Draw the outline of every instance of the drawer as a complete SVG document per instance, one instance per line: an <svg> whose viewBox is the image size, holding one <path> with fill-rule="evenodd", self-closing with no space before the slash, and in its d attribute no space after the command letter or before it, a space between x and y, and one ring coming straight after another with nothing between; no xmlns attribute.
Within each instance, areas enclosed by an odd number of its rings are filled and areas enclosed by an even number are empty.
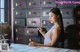
<svg viewBox="0 0 80 52"><path fill-rule="evenodd" d="M39 8L40 6L40 0L28 0L27 3L27 7L30 8L37 8L35 7Z"/></svg>
<svg viewBox="0 0 80 52"><path fill-rule="evenodd" d="M77 6L78 5L73 4L67 5L69 4L58 4L57 7L60 8L73 8Z"/></svg>
<svg viewBox="0 0 80 52"><path fill-rule="evenodd" d="M41 0L40 5L41 3L41 7L56 7L56 5L55 0Z"/></svg>
<svg viewBox="0 0 80 52"><path fill-rule="evenodd" d="M28 2L25 0L14 0L13 5L14 5L14 9L17 9L15 8L20 9L26 9L27 7L26 3Z"/></svg>
<svg viewBox="0 0 80 52"><path fill-rule="evenodd" d="M44 16L49 16L50 9L43 9L41 14L44 18Z"/></svg>
<svg viewBox="0 0 80 52"><path fill-rule="evenodd" d="M49 16L42 16L41 19L44 20L49 20Z"/></svg>
<svg viewBox="0 0 80 52"><path fill-rule="evenodd" d="M14 22L15 26L26 26L26 19L24 18L22 19L15 19Z"/></svg>
<svg viewBox="0 0 80 52"><path fill-rule="evenodd" d="M27 18L27 26L30 27L40 27L41 23L40 25L40 18Z"/></svg>
<svg viewBox="0 0 80 52"><path fill-rule="evenodd" d="M27 44L28 40L25 36L17 35L16 36L15 42L21 44Z"/></svg>
<svg viewBox="0 0 80 52"><path fill-rule="evenodd" d="M27 12L28 16L41 16L41 10L36 10L38 9L34 10L28 10L28 14Z"/></svg>
<svg viewBox="0 0 80 52"><path fill-rule="evenodd" d="M74 24L74 20L72 19L63 19L63 21L64 27L68 27L66 26L70 25Z"/></svg>
<svg viewBox="0 0 80 52"><path fill-rule="evenodd" d="M14 27L14 33L17 35L24 35L25 33L25 27L24 27L16 26L18 27Z"/></svg>
<svg viewBox="0 0 80 52"><path fill-rule="evenodd" d="M73 9L69 8L66 9L65 7L64 9L60 9L61 13L62 13L62 17L71 18L73 17Z"/></svg>
<svg viewBox="0 0 80 52"><path fill-rule="evenodd" d="M17 18L26 18L27 12L26 10L14 10L14 17Z"/></svg>
<svg viewBox="0 0 80 52"><path fill-rule="evenodd" d="M46 26L49 27L54 25L52 24L51 24L49 20L45 19L43 20L42 21L42 26Z"/></svg>
<svg viewBox="0 0 80 52"><path fill-rule="evenodd" d="M31 40L31 41L39 43L41 43L41 37L36 36L34 37L27 37L29 42L30 38Z"/></svg>
<svg viewBox="0 0 80 52"><path fill-rule="evenodd" d="M25 28L25 35L28 36L38 36L38 32L37 28Z"/></svg>

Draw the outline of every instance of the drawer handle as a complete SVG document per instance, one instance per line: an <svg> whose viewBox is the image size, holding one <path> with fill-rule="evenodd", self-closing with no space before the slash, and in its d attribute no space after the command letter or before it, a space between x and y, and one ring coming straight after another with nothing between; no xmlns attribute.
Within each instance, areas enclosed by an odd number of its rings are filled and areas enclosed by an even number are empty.
<svg viewBox="0 0 80 52"><path fill-rule="evenodd" d="M16 8L18 6L22 6L22 4L16 3Z"/></svg>
<svg viewBox="0 0 80 52"><path fill-rule="evenodd" d="M29 31L29 30L27 30L26 32L28 35Z"/></svg>
<svg viewBox="0 0 80 52"><path fill-rule="evenodd" d="M29 6L33 5L31 4L33 3L29 2Z"/></svg>
<svg viewBox="0 0 80 52"><path fill-rule="evenodd" d="M43 21L43 24L46 24L46 21Z"/></svg>
<svg viewBox="0 0 80 52"><path fill-rule="evenodd" d="M47 2L47 4L52 4L52 2Z"/></svg>
<svg viewBox="0 0 80 52"><path fill-rule="evenodd" d="M18 24L18 21L15 21L15 24Z"/></svg>
<svg viewBox="0 0 80 52"><path fill-rule="evenodd" d="M31 12L29 12L29 15L31 15Z"/></svg>
<svg viewBox="0 0 80 52"><path fill-rule="evenodd" d="M22 15L22 13L20 12L16 12L16 15Z"/></svg>
<svg viewBox="0 0 80 52"><path fill-rule="evenodd" d="M35 12L31 13L33 12L29 12L29 15L34 14L38 14Z"/></svg>
<svg viewBox="0 0 80 52"><path fill-rule="evenodd" d="M44 6L46 4L52 4L52 2L49 2L43 1Z"/></svg>
<svg viewBox="0 0 80 52"><path fill-rule="evenodd" d="M18 32L18 29L16 29L16 32Z"/></svg>
<svg viewBox="0 0 80 52"><path fill-rule="evenodd" d="M16 40L19 40L18 36L17 38L16 36Z"/></svg>
<svg viewBox="0 0 80 52"><path fill-rule="evenodd" d="M43 14L44 16L49 14L49 12L43 12Z"/></svg>
<svg viewBox="0 0 80 52"><path fill-rule="evenodd" d="M37 5L36 4L35 2L31 3L33 2L29 2L29 6L33 5Z"/></svg>

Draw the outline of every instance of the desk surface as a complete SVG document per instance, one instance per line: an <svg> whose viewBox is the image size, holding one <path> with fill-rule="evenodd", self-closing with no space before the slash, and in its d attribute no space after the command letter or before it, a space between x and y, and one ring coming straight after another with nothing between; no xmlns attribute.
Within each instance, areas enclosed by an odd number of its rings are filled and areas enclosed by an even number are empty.
<svg viewBox="0 0 80 52"><path fill-rule="evenodd" d="M11 52L45 52L43 51L48 52L78 52L78 50L74 50L66 49L59 48L49 47L35 47L26 45L20 44L11 44L11 46L10 47L12 48L10 48Z"/></svg>

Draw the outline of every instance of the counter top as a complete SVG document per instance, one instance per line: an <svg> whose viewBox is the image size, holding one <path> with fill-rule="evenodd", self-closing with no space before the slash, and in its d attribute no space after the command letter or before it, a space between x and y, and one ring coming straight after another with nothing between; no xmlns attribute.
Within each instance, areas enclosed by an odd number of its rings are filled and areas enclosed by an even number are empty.
<svg viewBox="0 0 80 52"><path fill-rule="evenodd" d="M43 51L48 52L78 52L78 50L65 49L61 48L48 47L38 47L30 46L22 44L16 44L12 43L10 47L10 51L13 52L45 52Z"/></svg>

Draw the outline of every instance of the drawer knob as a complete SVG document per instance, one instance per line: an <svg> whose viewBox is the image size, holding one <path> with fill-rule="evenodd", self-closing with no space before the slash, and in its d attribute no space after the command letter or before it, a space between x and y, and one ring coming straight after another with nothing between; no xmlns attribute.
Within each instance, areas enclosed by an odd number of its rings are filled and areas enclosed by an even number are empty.
<svg viewBox="0 0 80 52"><path fill-rule="evenodd" d="M16 32L18 32L18 29L16 29Z"/></svg>
<svg viewBox="0 0 80 52"><path fill-rule="evenodd" d="M17 38L16 36L16 40L19 40L18 36Z"/></svg>
<svg viewBox="0 0 80 52"><path fill-rule="evenodd" d="M46 21L43 21L43 24L46 24Z"/></svg>
<svg viewBox="0 0 80 52"><path fill-rule="evenodd" d="M28 35L29 31L29 30L27 30L26 32Z"/></svg>
<svg viewBox="0 0 80 52"><path fill-rule="evenodd" d="M33 3L29 2L29 6L33 5L31 4Z"/></svg>

